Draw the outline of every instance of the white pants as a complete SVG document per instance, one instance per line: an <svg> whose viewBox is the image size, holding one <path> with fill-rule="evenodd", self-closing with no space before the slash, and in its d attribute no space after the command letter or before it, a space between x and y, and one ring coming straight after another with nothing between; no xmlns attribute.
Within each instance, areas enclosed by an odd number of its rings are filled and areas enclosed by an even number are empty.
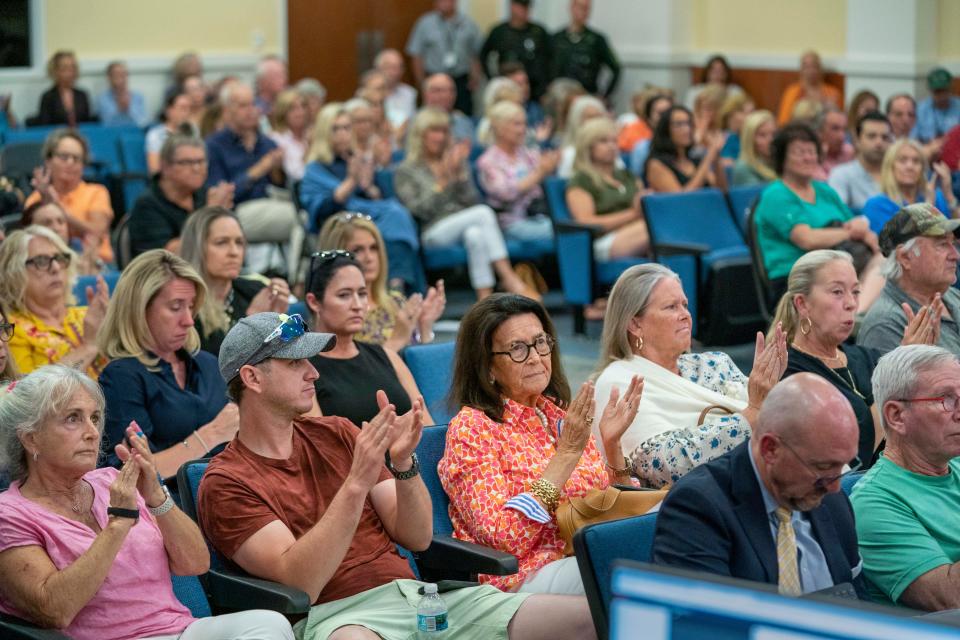
<svg viewBox="0 0 960 640"><path fill-rule="evenodd" d="M527 577L516 591L520 593L538 593L576 595L584 595L585 591L576 558L571 556L548 563L533 574Z"/></svg>
<svg viewBox="0 0 960 640"><path fill-rule="evenodd" d="M287 260L286 268L289 278L295 279L300 258L305 231L292 202L270 198L261 198L240 203L236 208L236 213L248 243L252 245L264 244L264 247L247 247L247 265L249 270L257 273L262 272L271 266L271 253L269 244L288 243L286 254Z"/></svg>
<svg viewBox="0 0 960 640"><path fill-rule="evenodd" d="M508 257L505 242L494 211L488 205L476 205L447 216L430 226L421 236L425 247L446 247L463 243L468 256L468 271L473 289L492 288L496 282L491 263Z"/></svg>
<svg viewBox="0 0 960 640"><path fill-rule="evenodd" d="M294 635L290 624L282 614L273 611L261 610L251 610L197 619L192 623L179 635L154 636L143 640L294 640Z"/></svg>

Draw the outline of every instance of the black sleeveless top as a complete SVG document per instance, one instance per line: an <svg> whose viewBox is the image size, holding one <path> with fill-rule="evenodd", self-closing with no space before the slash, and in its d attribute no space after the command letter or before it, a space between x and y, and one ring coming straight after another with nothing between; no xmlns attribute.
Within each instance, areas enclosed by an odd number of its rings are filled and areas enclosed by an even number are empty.
<svg viewBox="0 0 960 640"><path fill-rule="evenodd" d="M377 391L382 389L396 409L397 416L409 411L412 406L409 396L399 380L392 364L381 345L355 342L359 352L357 356L347 359L328 358L318 354L309 360L320 374L315 383L317 399L324 416L343 417L361 428L363 421L370 421L379 411L376 396Z"/></svg>

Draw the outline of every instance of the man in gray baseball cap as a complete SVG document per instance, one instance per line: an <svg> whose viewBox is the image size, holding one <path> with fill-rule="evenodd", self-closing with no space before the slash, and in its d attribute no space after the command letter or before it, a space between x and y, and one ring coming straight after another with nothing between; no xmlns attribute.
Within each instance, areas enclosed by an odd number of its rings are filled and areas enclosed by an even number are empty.
<svg viewBox="0 0 960 640"><path fill-rule="evenodd" d="M901 208L884 226L879 235L879 246L886 259L881 270L887 281L883 291L866 315L857 335L857 343L885 353L899 347L906 332L926 344L936 344L956 354L960 354L960 294L954 286L957 276L958 253L955 236L960 220L948 219L930 203L918 203Z"/></svg>

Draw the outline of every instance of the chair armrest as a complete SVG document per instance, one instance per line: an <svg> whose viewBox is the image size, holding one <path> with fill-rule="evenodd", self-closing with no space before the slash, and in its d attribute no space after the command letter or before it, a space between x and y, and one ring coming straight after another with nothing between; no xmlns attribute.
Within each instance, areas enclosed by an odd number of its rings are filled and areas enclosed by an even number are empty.
<svg viewBox="0 0 960 640"><path fill-rule="evenodd" d="M709 252L711 248L707 245L702 243L686 242L673 242L669 243L655 243L655 250L658 255L683 255L692 254L698 256Z"/></svg>
<svg viewBox="0 0 960 640"><path fill-rule="evenodd" d="M510 554L470 542L455 539L449 536L434 536L429 549L417 554L418 563L424 567L442 569L453 567L472 574L510 575L518 572L518 562L516 557Z"/></svg>
<svg viewBox="0 0 960 640"><path fill-rule="evenodd" d="M13 640L69 640L69 638L58 630L52 629L41 628L32 623L17 617L7 614L0 613L0 637Z"/></svg>
<svg viewBox="0 0 960 640"><path fill-rule="evenodd" d="M266 609L286 614L303 614L308 612L311 604L308 594L298 589L275 582L222 570L210 570L206 577L212 607L233 610Z"/></svg>
<svg viewBox="0 0 960 640"><path fill-rule="evenodd" d="M115 178L116 178L122 181L133 180L141 180L149 182L150 177L147 173L139 172L122 172L120 173L114 174Z"/></svg>
<svg viewBox="0 0 960 640"><path fill-rule="evenodd" d="M599 236L604 233L604 229L599 225L593 225L581 223L573 221L555 221L554 224L558 232L577 233L587 232L592 236Z"/></svg>

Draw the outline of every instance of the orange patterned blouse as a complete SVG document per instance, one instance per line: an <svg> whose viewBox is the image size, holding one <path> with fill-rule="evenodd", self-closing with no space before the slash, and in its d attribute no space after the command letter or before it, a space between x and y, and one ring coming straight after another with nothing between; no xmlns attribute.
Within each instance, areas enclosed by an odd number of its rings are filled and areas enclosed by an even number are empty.
<svg viewBox="0 0 960 640"><path fill-rule="evenodd" d="M443 486L451 501L449 510L455 537L497 549L518 556L519 573L508 576L480 575L479 580L507 591L515 590L531 575L550 562L563 558L565 544L560 536L556 521L529 493L531 484L541 476L556 451L556 442L566 413L543 395L536 403L547 418L547 429L542 425L533 408L505 399L502 423L497 423L481 411L464 406L449 424L444 455L438 465L438 472ZM568 497L581 497L591 489L608 487L610 480L592 434L580 461L561 491L561 503Z"/></svg>

